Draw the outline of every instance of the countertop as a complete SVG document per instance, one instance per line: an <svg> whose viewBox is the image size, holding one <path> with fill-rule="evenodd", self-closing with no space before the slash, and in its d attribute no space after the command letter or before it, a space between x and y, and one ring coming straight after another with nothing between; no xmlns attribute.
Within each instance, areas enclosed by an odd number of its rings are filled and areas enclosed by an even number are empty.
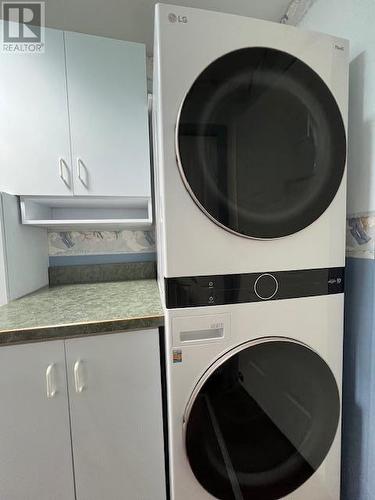
<svg viewBox="0 0 375 500"><path fill-rule="evenodd" d="M68 338L126 330L145 328L155 328L163 325L164 320L157 283L154 279L145 279L141 280L65 285L45 288L0 307L0 344L7 344Z"/></svg>

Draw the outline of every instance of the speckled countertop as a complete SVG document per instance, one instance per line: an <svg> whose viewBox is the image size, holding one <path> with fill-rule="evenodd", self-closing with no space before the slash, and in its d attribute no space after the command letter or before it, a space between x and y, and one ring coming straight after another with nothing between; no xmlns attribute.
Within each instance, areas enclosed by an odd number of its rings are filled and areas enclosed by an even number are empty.
<svg viewBox="0 0 375 500"><path fill-rule="evenodd" d="M0 308L0 344L18 343L88 335L134 329L157 327L163 325L163 315L157 283L153 278L142 280L66 285L42 289L32 294L14 301Z"/></svg>

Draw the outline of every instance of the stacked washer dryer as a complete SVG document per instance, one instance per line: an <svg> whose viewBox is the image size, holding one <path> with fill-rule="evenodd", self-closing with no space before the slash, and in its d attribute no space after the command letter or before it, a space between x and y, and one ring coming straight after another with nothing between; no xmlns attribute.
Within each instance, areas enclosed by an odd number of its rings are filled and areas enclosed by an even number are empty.
<svg viewBox="0 0 375 500"><path fill-rule="evenodd" d="M153 107L159 284L164 299L168 406L170 490L172 500L245 499L339 500L340 486L340 430L345 219L345 187L348 45L345 40L273 23L214 12L164 5L156 6Z"/></svg>

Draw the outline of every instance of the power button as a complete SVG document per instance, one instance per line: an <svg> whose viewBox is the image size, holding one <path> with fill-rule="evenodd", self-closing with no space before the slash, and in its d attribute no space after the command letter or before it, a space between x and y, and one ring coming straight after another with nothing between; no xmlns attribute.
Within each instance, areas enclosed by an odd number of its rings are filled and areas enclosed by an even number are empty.
<svg viewBox="0 0 375 500"><path fill-rule="evenodd" d="M254 286L254 291L258 298L264 300L268 300L274 297L278 290L278 281L272 274L266 273L259 276L256 280Z"/></svg>

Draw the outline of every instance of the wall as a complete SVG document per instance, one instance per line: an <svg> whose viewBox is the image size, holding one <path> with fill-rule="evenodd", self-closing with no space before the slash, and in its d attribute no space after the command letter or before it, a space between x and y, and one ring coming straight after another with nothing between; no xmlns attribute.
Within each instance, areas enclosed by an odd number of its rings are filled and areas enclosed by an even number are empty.
<svg viewBox="0 0 375 500"><path fill-rule="evenodd" d="M351 44L349 117L347 253L344 360L343 413L343 443L342 498L346 500L369 500L375 498L375 368L374 315L375 197L374 153L375 149L375 0L316 0L299 25L304 28L326 32L349 39Z"/></svg>

